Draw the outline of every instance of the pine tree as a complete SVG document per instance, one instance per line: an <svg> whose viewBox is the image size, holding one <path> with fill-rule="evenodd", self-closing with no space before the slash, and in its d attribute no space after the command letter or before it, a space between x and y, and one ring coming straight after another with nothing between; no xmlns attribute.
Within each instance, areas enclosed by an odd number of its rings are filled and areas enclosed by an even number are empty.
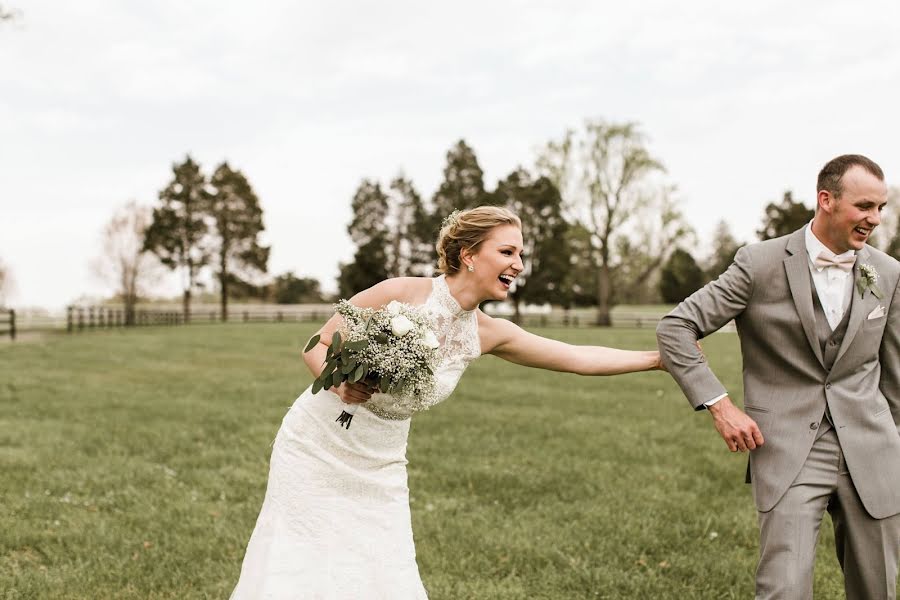
<svg viewBox="0 0 900 600"><path fill-rule="evenodd" d="M207 212L210 196L206 188L206 179L197 163L188 155L183 163L172 165L173 179L159 194L161 205L153 209L152 222L146 233L143 247L157 255L161 263L173 270L180 269L183 275L183 311L185 323L190 320L190 307L192 292L197 285L197 278L200 271L209 261Z"/></svg>
<svg viewBox="0 0 900 600"><path fill-rule="evenodd" d="M389 277L388 268L389 239L388 230L389 200L387 196L382 190L379 183L364 179L355 193L351 207L353 214L351 222L348 226L348 232L357 249L352 262L340 265L339 287L341 296L347 298Z"/></svg>
<svg viewBox="0 0 900 600"><path fill-rule="evenodd" d="M220 298L222 321L228 321L228 283L236 277L241 280L266 272L270 248L261 244L259 237L264 228L260 203L248 180L241 171L233 169L224 161L215 171L210 181L211 189L208 211L214 222L214 233L217 276L220 286Z"/></svg>
<svg viewBox="0 0 900 600"><path fill-rule="evenodd" d="M520 167L499 183L493 199L495 203L505 206L517 214L522 222L525 259L525 271L517 279L515 289L510 295L516 312L514 318L518 323L521 319L520 308L521 303L534 303L538 304L559 300L562 274L569 269L570 254L565 242L568 225L562 215L562 200L556 186L546 177L535 178L527 171Z"/></svg>

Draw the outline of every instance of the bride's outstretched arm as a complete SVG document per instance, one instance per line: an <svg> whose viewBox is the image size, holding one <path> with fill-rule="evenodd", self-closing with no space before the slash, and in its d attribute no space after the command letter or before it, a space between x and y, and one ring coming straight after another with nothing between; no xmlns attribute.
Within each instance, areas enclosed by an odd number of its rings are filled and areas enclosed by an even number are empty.
<svg viewBox="0 0 900 600"><path fill-rule="evenodd" d="M479 315L479 327L483 351L517 364L557 371L588 375L611 375L662 368L658 351L634 351L598 346L584 346L574 345L532 334L503 319L494 319L485 315Z"/></svg>

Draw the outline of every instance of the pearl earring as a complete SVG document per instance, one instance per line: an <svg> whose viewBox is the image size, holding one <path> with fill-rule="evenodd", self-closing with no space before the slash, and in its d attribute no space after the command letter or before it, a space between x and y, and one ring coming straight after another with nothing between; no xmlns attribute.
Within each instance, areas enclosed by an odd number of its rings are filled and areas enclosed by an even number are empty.
<svg viewBox="0 0 900 600"><path fill-rule="evenodd" d="M467 265L467 269L469 272L473 272L475 271L474 266L470 264L471 265Z"/></svg>

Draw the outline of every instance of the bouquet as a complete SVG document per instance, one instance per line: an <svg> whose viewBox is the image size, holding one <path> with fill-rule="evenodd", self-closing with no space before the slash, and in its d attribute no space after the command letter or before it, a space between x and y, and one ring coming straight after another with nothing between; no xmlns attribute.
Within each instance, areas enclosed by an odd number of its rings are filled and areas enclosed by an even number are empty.
<svg viewBox="0 0 900 600"><path fill-rule="evenodd" d="M312 385L312 394L337 386L346 381L353 383L364 381L382 393L391 394L414 409L418 405L429 406L435 393L436 383L434 372L439 359L438 354L439 343L425 314L420 310L407 304L393 301L381 309L356 307L346 300L341 300L334 308L343 317L344 323L341 329L334 332L325 356L324 368ZM346 406L336 421L348 429L359 405L352 404ZM313 348L321 340L318 334L309 340L305 352Z"/></svg>

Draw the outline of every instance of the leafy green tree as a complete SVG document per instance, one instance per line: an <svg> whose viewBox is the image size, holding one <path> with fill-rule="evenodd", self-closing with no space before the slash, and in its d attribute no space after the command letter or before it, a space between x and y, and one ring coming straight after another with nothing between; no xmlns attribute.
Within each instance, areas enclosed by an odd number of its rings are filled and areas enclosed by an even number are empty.
<svg viewBox="0 0 900 600"><path fill-rule="evenodd" d="M429 275L434 261L432 257L436 234L430 230L432 222L421 197L416 190L412 182L400 174L391 182L388 197L388 213L387 230L389 263L387 269L389 277L417 275Z"/></svg>
<svg viewBox="0 0 900 600"><path fill-rule="evenodd" d="M389 200L378 182L363 179L355 194L351 206L353 216L348 228L348 232L357 249L353 259L350 263L340 265L339 285L340 295L345 298L349 298L356 293L388 278L389 232L388 228Z"/></svg>
<svg viewBox="0 0 900 600"><path fill-rule="evenodd" d="M268 301L270 294L269 286L265 284L257 284L252 281L247 280L236 274L228 272L225 276L227 280L226 284L229 300L246 300L250 299L264 301ZM218 300L221 301L221 282L220 289L216 294Z"/></svg>
<svg viewBox="0 0 900 600"><path fill-rule="evenodd" d="M772 239L786 235L799 229L813 219L816 210L805 207L803 203L794 201L792 192L788 190L784 192L783 198L780 204L771 203L766 206L762 228L756 232L761 240Z"/></svg>
<svg viewBox="0 0 900 600"><path fill-rule="evenodd" d="M199 166L189 155L182 163L172 165L173 179L159 194L161 205L153 209L152 221L145 235L144 248L156 254L162 264L173 270L180 269L183 276L183 313L185 322L190 321L190 308L192 292L198 286L197 278L200 271L209 261L207 209L209 205L209 194L206 188L207 181Z"/></svg>
<svg viewBox="0 0 900 600"><path fill-rule="evenodd" d="M662 266L674 250L676 242L686 242L694 239L694 233L683 217L675 197L675 187L668 185L659 185L647 191L648 202L641 214L630 226L631 233L615 237L617 265L611 272L613 285L612 299L614 304L625 303L638 304L658 301L658 276Z"/></svg>
<svg viewBox="0 0 900 600"><path fill-rule="evenodd" d="M674 251L664 265L660 277L660 291L664 302L671 303L677 303L682 301L704 285L704 273L691 254L680 248Z"/></svg>
<svg viewBox="0 0 900 600"><path fill-rule="evenodd" d="M654 258L645 267L646 275L635 272L631 280L642 280L661 264L679 241L690 233L679 212L670 187L662 185L658 177L664 173L663 165L649 153L644 136L636 123L611 123L587 120L582 131L568 131L562 139L548 144L538 161L538 166L557 186L575 220L590 232L596 275L597 325L611 325L610 311L615 302L614 283L617 271L621 271L629 258L618 252L622 245L618 240L623 237L630 237L634 244L641 243L648 249L643 255Z"/></svg>
<svg viewBox="0 0 900 600"><path fill-rule="evenodd" d="M463 140L459 140L447 153L443 179L432 200L434 209L433 215L436 226L455 209L463 210L490 203L490 198L485 189L483 177L483 171L479 164L474 150Z"/></svg>
<svg viewBox="0 0 900 600"><path fill-rule="evenodd" d="M320 288L320 283L316 278L302 277L297 277L293 272L289 271L276 277L271 287L275 302L281 304L320 303L325 301Z"/></svg>
<svg viewBox="0 0 900 600"><path fill-rule="evenodd" d="M520 307L522 303L540 304L559 300L559 294L562 274L569 268L570 255L564 242L568 225L562 214L562 200L556 186L546 177L536 178L520 166L499 183L492 202L509 208L519 216L522 222L526 270L518 277L514 290L510 295L515 309L514 320L519 323L521 319Z"/></svg>
<svg viewBox="0 0 900 600"><path fill-rule="evenodd" d="M209 207L208 211L214 222L214 232L217 275L220 286L220 299L222 320L227 322L228 314L227 310L229 274L236 274L242 279L266 273L270 248L261 244L260 235L264 229L262 209L258 198L244 174L239 170L233 169L224 161L215 171L210 181Z"/></svg>
<svg viewBox="0 0 900 600"><path fill-rule="evenodd" d="M720 220L714 232L712 244L713 248L709 263L705 271L707 281L715 280L720 275L731 265L739 248L743 245L734 238L728 225L724 220Z"/></svg>
<svg viewBox="0 0 900 600"><path fill-rule="evenodd" d="M561 267L559 274L560 278L559 291L554 302L567 307L595 305L596 301L597 277L595 251L591 240L592 234L585 226L577 222L568 226L561 241L563 247L568 257L568 264Z"/></svg>

